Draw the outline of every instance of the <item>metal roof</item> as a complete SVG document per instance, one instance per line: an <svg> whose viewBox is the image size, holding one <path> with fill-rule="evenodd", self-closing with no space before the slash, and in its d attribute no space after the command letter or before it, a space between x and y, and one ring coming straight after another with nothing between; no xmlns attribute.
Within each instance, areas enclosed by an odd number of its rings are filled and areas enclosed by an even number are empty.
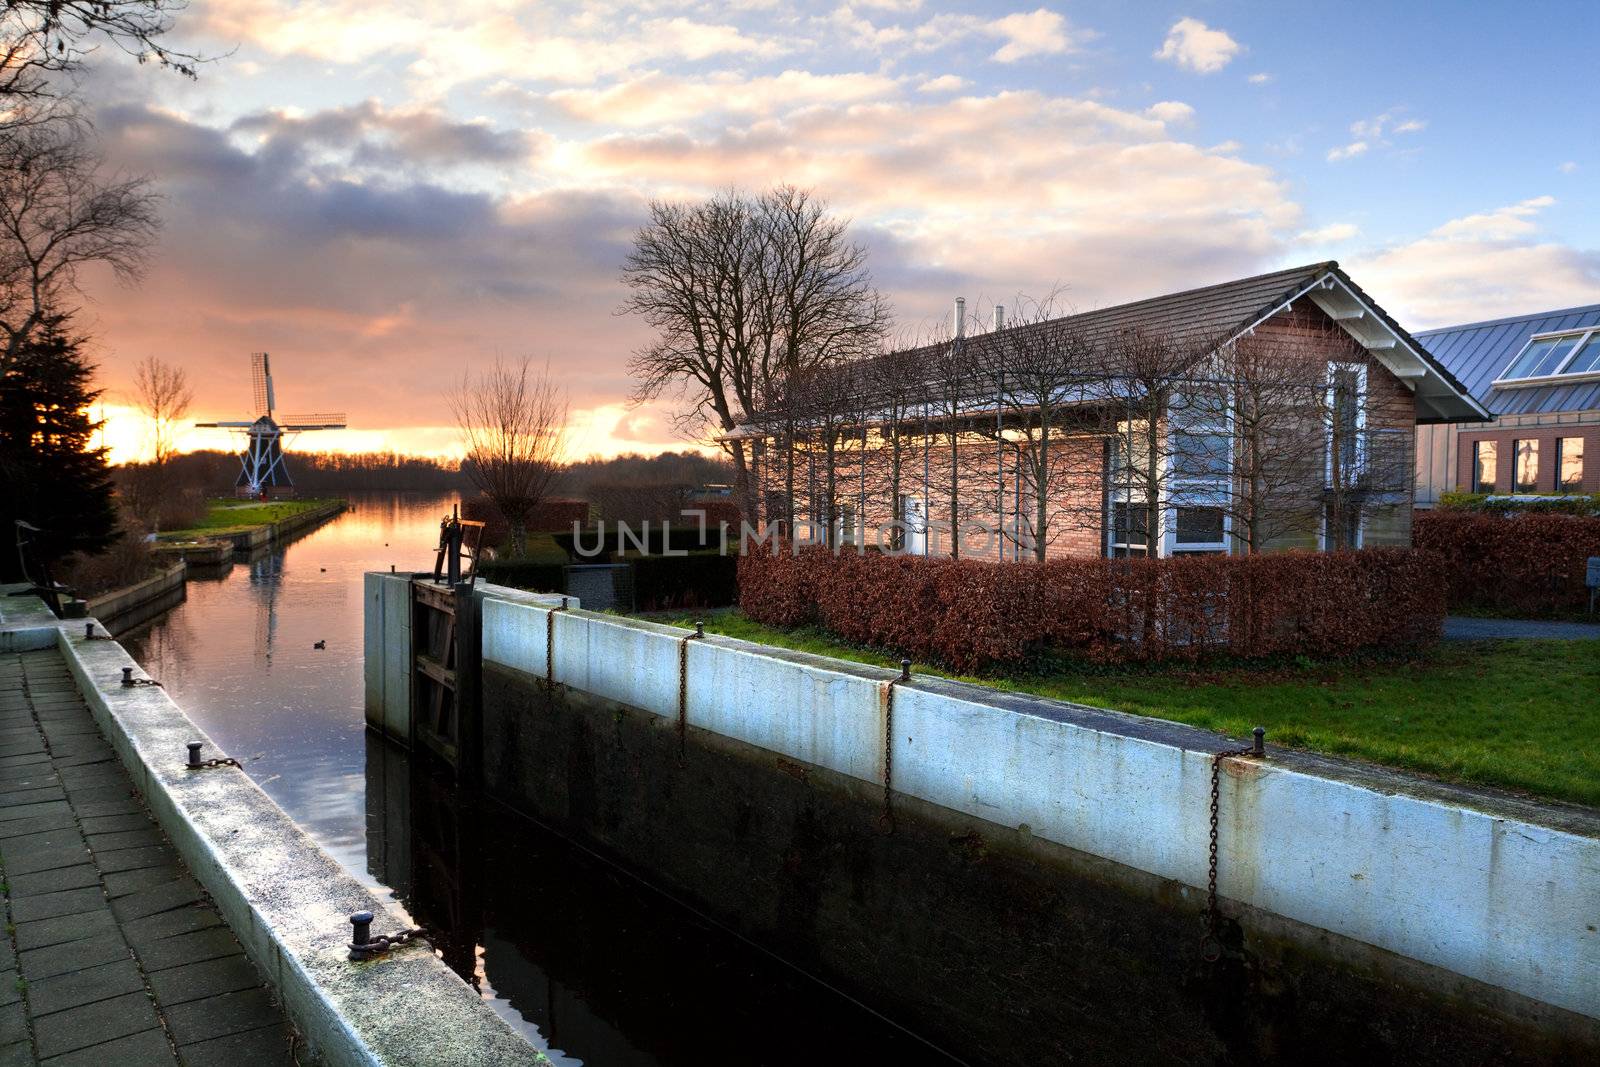
<svg viewBox="0 0 1600 1067"><path fill-rule="evenodd" d="M1416 334L1419 341L1460 380L1478 401L1496 415L1542 414L1600 409L1600 380L1534 387L1496 388L1492 385L1534 334L1600 326L1600 303L1587 306L1455 326Z"/></svg>

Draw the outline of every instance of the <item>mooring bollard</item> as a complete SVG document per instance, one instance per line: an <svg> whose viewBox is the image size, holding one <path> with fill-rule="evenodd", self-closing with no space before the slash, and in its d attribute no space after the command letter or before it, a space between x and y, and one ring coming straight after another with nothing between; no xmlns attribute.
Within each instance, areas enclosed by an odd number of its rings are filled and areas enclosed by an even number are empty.
<svg viewBox="0 0 1600 1067"><path fill-rule="evenodd" d="M121 672L122 674L122 686L131 686L134 684L132 667L123 667Z"/></svg>
<svg viewBox="0 0 1600 1067"><path fill-rule="evenodd" d="M187 743L188 757L187 765L189 769L199 769L202 765L201 754L203 747L203 742L197 741L192 741Z"/></svg>
<svg viewBox="0 0 1600 1067"><path fill-rule="evenodd" d="M1253 731L1254 745L1252 755L1258 758L1265 757L1264 743L1265 733L1265 727L1257 725Z"/></svg>
<svg viewBox="0 0 1600 1067"><path fill-rule="evenodd" d="M695 636L698 638L704 638L705 634L703 621L697 620L695 623Z"/></svg>
<svg viewBox="0 0 1600 1067"><path fill-rule="evenodd" d="M908 658L902 658L900 662L901 668L901 674L900 681L908 683L911 679L911 669L912 661Z"/></svg>
<svg viewBox="0 0 1600 1067"><path fill-rule="evenodd" d="M352 939L349 946L350 950L349 956L350 960L365 960L371 953L370 927L375 915L369 911L362 911L350 915L349 920L352 926Z"/></svg>
<svg viewBox="0 0 1600 1067"><path fill-rule="evenodd" d="M94 635L94 624L93 621L86 623L85 632L85 639L93 639Z"/></svg>

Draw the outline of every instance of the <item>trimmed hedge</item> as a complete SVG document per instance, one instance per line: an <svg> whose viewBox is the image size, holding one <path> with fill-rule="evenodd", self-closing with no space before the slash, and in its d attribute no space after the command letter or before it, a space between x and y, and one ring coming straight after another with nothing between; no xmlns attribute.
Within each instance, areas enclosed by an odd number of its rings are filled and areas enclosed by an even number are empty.
<svg viewBox="0 0 1600 1067"><path fill-rule="evenodd" d="M503 560L483 560L478 563L477 570L478 577L485 582L538 592L565 593L565 564L515 558Z"/></svg>
<svg viewBox="0 0 1600 1067"><path fill-rule="evenodd" d="M630 555L625 559L632 569L635 607L641 611L721 607L733 604L737 595L737 559L713 550L681 556Z"/></svg>
<svg viewBox="0 0 1600 1067"><path fill-rule="evenodd" d="M1102 662L1194 660L1217 653L1246 658L1288 654L1333 656L1368 648L1413 649L1438 640L1446 607L1437 558L1408 549L1369 549L1356 552L1271 554L1247 557L1189 556L1155 560L1062 559L1033 564L811 551L754 554L739 559L740 608L755 621L783 627L817 625L854 644L877 646L965 671L1019 663L1043 652L1069 653Z"/></svg>
<svg viewBox="0 0 1600 1067"><path fill-rule="evenodd" d="M1563 614L1587 607L1587 592L1584 582L1587 558L1600 555L1600 518L1556 513L1503 513L1449 509L1415 512L1413 519L1413 541L1416 547L1434 552L1444 560L1448 603L1452 609L1480 609L1532 616Z"/></svg>
<svg viewBox="0 0 1600 1067"><path fill-rule="evenodd" d="M1600 516L1600 493L1529 497L1455 491L1440 494L1438 505L1441 510L1481 512L1501 515L1519 513L1554 513L1584 516Z"/></svg>

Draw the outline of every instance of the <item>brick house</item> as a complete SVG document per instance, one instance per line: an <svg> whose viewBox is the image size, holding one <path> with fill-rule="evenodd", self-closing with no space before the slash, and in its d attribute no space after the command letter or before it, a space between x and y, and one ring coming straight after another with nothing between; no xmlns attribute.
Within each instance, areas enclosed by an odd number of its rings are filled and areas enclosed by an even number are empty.
<svg viewBox="0 0 1600 1067"><path fill-rule="evenodd" d="M1329 261L1063 317L1007 324L997 308L993 329L970 331L960 301L947 339L876 358L828 379L828 409L760 412L733 433L755 444L753 473L768 521L794 515L798 537L901 548L910 552L996 558L1072 555L1169 555L1368 545L1409 545L1416 427L1487 417L1487 413L1443 367L1335 264ZM1274 359L1309 367L1303 379L1286 376L1298 398L1264 431L1260 402L1247 403L1236 354L1248 347L1256 353L1257 378L1273 378ZM1140 390L1136 370L1094 373L1096 360L1134 369L1149 338L1180 354L1177 369ZM1027 385L1050 346L1074 347L1082 373L1058 390ZM1397 472L1386 481L1378 476L1382 458Z"/></svg>
<svg viewBox="0 0 1600 1067"><path fill-rule="evenodd" d="M1454 490L1526 495L1600 492L1600 308L1600 304L1438 329L1417 336L1467 387L1494 419L1418 427L1416 506L1432 507L1442 493Z"/></svg>

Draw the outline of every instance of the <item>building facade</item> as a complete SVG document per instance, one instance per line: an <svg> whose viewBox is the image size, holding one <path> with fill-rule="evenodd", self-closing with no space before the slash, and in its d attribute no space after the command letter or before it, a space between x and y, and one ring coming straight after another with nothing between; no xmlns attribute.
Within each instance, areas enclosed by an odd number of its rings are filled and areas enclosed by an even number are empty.
<svg viewBox="0 0 1600 1067"><path fill-rule="evenodd" d="M1433 507L1445 491L1485 492L1504 495L1549 495L1600 492L1600 306L1596 305L1462 325L1418 334L1418 338L1467 387L1494 419L1418 427L1416 506Z"/></svg>
<svg viewBox="0 0 1600 1067"><path fill-rule="evenodd" d="M948 338L836 372L807 398L802 389L737 432L758 444L755 472L766 520L792 521L799 539L990 559L1225 553L1409 544L1416 427L1489 416L1435 359L1333 263L1321 263L1079 314L1008 325L997 312L992 329L972 330L959 307Z"/></svg>

